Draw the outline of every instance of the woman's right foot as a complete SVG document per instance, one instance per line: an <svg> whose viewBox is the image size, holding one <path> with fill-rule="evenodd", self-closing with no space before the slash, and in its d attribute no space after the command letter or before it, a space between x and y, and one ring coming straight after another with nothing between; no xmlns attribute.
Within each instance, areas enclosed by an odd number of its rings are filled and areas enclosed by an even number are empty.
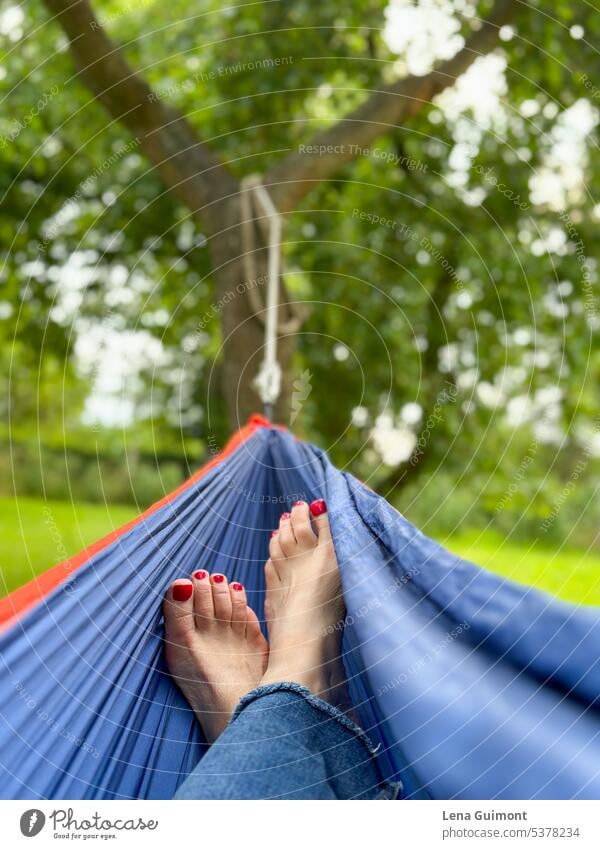
<svg viewBox="0 0 600 849"><path fill-rule="evenodd" d="M302 684L316 695L329 701L339 700L344 680L344 673L341 658L341 638L345 614L339 569L331 535L325 502L320 500L312 503L297 502L291 513L282 514L278 530L273 533L270 543L270 557L265 566L267 592L265 606L269 635L270 652L268 666L261 683L266 684L287 681Z"/></svg>
<svg viewBox="0 0 600 849"><path fill-rule="evenodd" d="M206 570L197 570L190 579L178 579L170 586L163 604L165 627L165 652L168 669L194 711L208 743L212 743L227 725L236 706L242 696L258 686L266 668L268 648L255 613L247 604L246 594L243 585L237 582L229 584L225 576L219 573L210 575Z"/></svg>

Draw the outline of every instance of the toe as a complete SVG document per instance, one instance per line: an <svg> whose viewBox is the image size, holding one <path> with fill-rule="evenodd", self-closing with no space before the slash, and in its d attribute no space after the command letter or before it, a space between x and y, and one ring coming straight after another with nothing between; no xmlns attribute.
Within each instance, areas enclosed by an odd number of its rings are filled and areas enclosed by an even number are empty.
<svg viewBox="0 0 600 849"><path fill-rule="evenodd" d="M252 637L256 638L262 634L257 616L253 609L247 606L246 611L246 623L248 638Z"/></svg>
<svg viewBox="0 0 600 849"><path fill-rule="evenodd" d="M308 504L302 501L298 501L294 506L291 513L291 523L295 539L300 547L304 549L314 547L317 543L317 537L313 530L311 523L311 516Z"/></svg>
<svg viewBox="0 0 600 849"><path fill-rule="evenodd" d="M244 637L246 633L246 617L247 602L246 593L242 584L238 582L234 582L230 585L231 607L232 611L231 618L231 624L233 632L240 637Z"/></svg>
<svg viewBox="0 0 600 849"><path fill-rule="evenodd" d="M188 635L192 634L195 630L193 612L194 607L193 598L193 586L191 581L187 579L178 579L170 586L164 601L163 610L167 642L180 643Z"/></svg>
<svg viewBox="0 0 600 849"><path fill-rule="evenodd" d="M268 659L269 647L262 633L258 619L256 614L252 608L246 607L246 641L249 643L253 650L260 653L262 657L263 667L263 672L265 671Z"/></svg>
<svg viewBox="0 0 600 849"><path fill-rule="evenodd" d="M214 618L215 614L209 573L205 570L198 570L192 574L192 578L194 589L194 611L195 627L200 630L206 628Z"/></svg>
<svg viewBox="0 0 600 849"><path fill-rule="evenodd" d="M279 530L274 530L276 531L272 531L269 543L269 552L270 560L274 563L280 560L284 557L279 536Z"/></svg>
<svg viewBox="0 0 600 849"><path fill-rule="evenodd" d="M279 532L277 536L278 541L284 556L289 557L296 551L296 540L293 531L291 520L291 514L286 512L281 515L280 519Z"/></svg>
<svg viewBox="0 0 600 849"><path fill-rule="evenodd" d="M278 586L280 583L281 579L276 567L276 566L270 558L265 565L265 582L267 591Z"/></svg>
<svg viewBox="0 0 600 849"><path fill-rule="evenodd" d="M218 622L230 623L232 614L231 597L228 583L226 578L223 574L217 573L211 575L211 584L215 617Z"/></svg>
<svg viewBox="0 0 600 849"><path fill-rule="evenodd" d="M319 541L328 542L331 538L331 536L326 502L322 499L314 500L310 505L310 511L312 519Z"/></svg>

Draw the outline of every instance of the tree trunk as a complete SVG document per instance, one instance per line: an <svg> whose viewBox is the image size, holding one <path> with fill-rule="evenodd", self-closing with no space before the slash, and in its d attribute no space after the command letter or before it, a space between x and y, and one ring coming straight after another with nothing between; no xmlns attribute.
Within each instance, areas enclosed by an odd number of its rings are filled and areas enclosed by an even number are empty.
<svg viewBox="0 0 600 849"><path fill-rule="evenodd" d="M219 216L219 226L210 241L211 255L217 287L215 307L220 317L222 333L221 359L223 363L222 377L224 394L231 428L236 428L245 423L250 414L263 412L263 404L253 384L264 356L264 307L256 313L256 300L265 305L268 255L266 248L259 246L252 252L256 274L249 278L244 257L244 245L242 235L241 209L238 196L230 199L224 204ZM293 356L295 348L294 333L278 335L277 356L282 369L282 381L281 392L272 417L275 422L289 425L293 383ZM289 309L285 288L280 281L280 322L287 321Z"/></svg>
<svg viewBox="0 0 600 849"><path fill-rule="evenodd" d="M204 231L210 235L217 287L215 308L220 314L223 333L224 391L231 427L262 407L253 383L261 362L264 331L260 317L264 311L256 306L256 294L263 303L266 257L263 249L252 250L257 271L254 280L246 280L238 186L234 176L200 138L185 116L169 105L151 89L146 80L129 65L124 51L113 43L97 19L88 0L44 0L54 18L62 25L81 77L112 116L129 129L170 190L200 219ZM376 138L398 127L451 84L479 57L495 47L501 26L511 19L521 4L514 0L497 0L493 8L457 54L423 77L408 77L390 85L382 79L362 104L331 127L316 134L312 145L326 152L318 158L296 151L286 155L265 177L264 182L279 213L292 212L315 184L332 178L345 163L357 157L357 148L369 146ZM273 418L288 425L295 400L304 400L310 388L308 381L299 380L297 399L293 396L294 378L292 371L294 336L300 325L297 314L295 327L279 339L278 358L283 371L281 394ZM292 313L283 284L280 293L282 327Z"/></svg>

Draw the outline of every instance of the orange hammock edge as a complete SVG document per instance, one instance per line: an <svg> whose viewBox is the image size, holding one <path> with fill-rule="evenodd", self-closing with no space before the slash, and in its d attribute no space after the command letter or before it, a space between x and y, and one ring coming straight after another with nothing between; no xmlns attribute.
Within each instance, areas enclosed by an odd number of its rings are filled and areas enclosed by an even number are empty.
<svg viewBox="0 0 600 849"><path fill-rule="evenodd" d="M271 423L266 417L254 413L245 425L232 435L223 449L175 490L153 504L138 516L93 543L72 557L50 568L0 600L0 629L3 630L12 624L68 578L71 574L146 518L162 507L169 503L231 455L260 428L281 427Z"/></svg>

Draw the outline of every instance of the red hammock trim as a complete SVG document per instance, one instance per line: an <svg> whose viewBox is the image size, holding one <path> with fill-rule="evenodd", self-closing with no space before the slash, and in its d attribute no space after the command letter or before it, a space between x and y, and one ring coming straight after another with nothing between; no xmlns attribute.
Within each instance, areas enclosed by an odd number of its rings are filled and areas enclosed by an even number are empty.
<svg viewBox="0 0 600 849"><path fill-rule="evenodd" d="M223 450L175 490L156 502L137 517L87 547L72 557L52 567L0 600L0 628L4 629L7 625L11 624L56 588L74 572L95 556L153 513L170 502L232 454L261 427L270 428L274 426L270 421L261 415L255 414L250 417L247 424L231 436Z"/></svg>

